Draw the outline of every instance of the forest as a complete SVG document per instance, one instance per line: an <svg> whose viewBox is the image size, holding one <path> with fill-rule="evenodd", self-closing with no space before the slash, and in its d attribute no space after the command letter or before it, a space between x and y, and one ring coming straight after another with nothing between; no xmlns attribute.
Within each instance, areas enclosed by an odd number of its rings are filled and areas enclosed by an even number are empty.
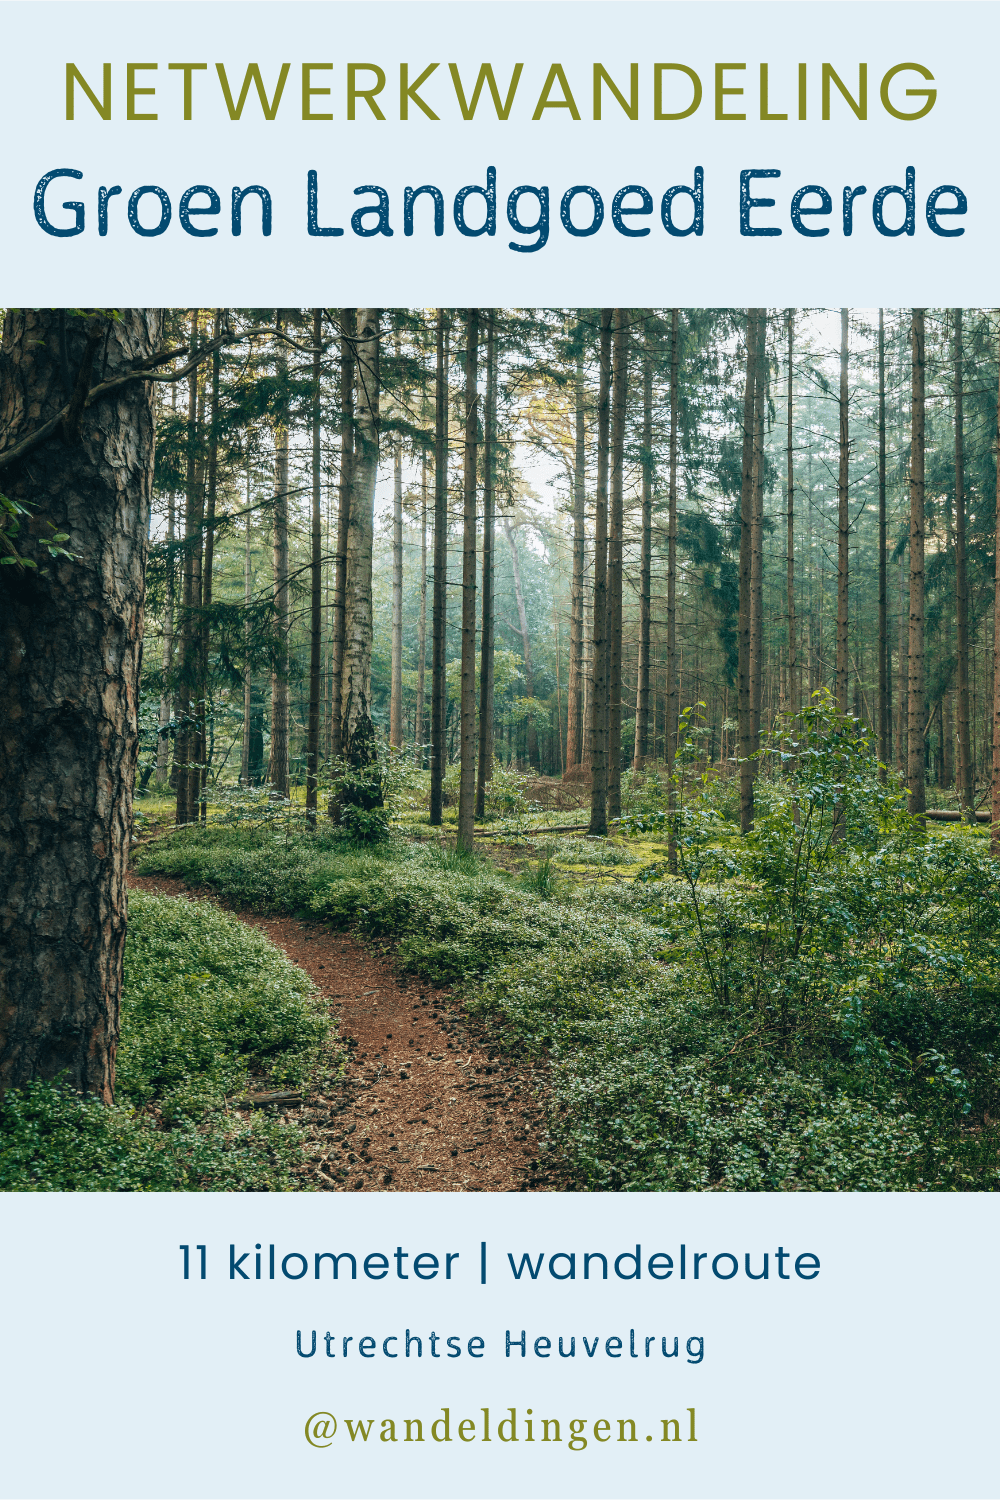
<svg viewBox="0 0 1000 1500"><path fill-rule="evenodd" d="M0 366L0 912L0 1189L990 1191L998 1185L1000 596L1000 312L994 309L642 308L7 310Z"/></svg>

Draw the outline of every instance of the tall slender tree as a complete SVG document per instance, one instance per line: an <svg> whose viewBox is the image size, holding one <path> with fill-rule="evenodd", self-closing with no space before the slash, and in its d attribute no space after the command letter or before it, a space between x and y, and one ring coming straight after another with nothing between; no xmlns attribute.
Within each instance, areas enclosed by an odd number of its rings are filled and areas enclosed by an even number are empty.
<svg viewBox="0 0 1000 1500"><path fill-rule="evenodd" d="M448 401L446 347L446 313L439 307L436 332L435 431L434 568L432 619L432 673L430 823L439 826L442 820L445 759L445 716L446 702L445 663L447 538L448 522L447 504L448 496L447 462L448 458Z"/></svg>
<svg viewBox="0 0 1000 1500"><path fill-rule="evenodd" d="M886 405L884 309L879 307L877 362L878 394L878 645L878 748L881 780L886 780L889 755L889 695L891 678L889 656L887 610L887 526L886 503Z"/></svg>
<svg viewBox="0 0 1000 1500"><path fill-rule="evenodd" d="M478 374L479 308L470 308L466 313L465 416L463 467L463 550L460 729L460 784L457 846L460 851L471 852L473 844L476 780L475 772L476 752L476 580L478 429L480 417L478 409Z"/></svg>
<svg viewBox="0 0 1000 1500"><path fill-rule="evenodd" d="M340 334L340 401L341 415L339 496L335 570L334 610L331 659L331 755L336 758L345 752L342 739L343 717L342 679L345 650L347 553L354 466L354 382L357 309L341 307L338 314Z"/></svg>
<svg viewBox="0 0 1000 1500"><path fill-rule="evenodd" d="M609 622L608 759L608 817L616 820L621 814L621 736L623 681L622 667L623 645L623 602L624 454L626 415L629 330L629 309L615 308L614 314L612 414L608 567Z"/></svg>
<svg viewBox="0 0 1000 1500"><path fill-rule="evenodd" d="M566 770L570 771L582 765L584 758L585 725L584 706L584 680L585 552L586 546L585 523L586 483L584 349L581 324L579 319L575 333L577 341L574 378L573 553L567 705L567 735Z"/></svg>
<svg viewBox="0 0 1000 1500"><path fill-rule="evenodd" d="M795 310L789 307L786 311L787 357L786 431L786 501L787 513L786 536L786 607L788 634L787 645L786 694L786 710L794 715L799 709L801 696L798 683L798 668L795 600L794 506L795 496L793 426L794 398L794 350Z"/></svg>
<svg viewBox="0 0 1000 1500"><path fill-rule="evenodd" d="M403 459L402 440L398 435L393 445L393 519L392 542L392 596L389 742L396 750L402 750L403 742L402 670L403 642L402 638L403 590L403 530L402 481ZM397 363L400 356L400 341L397 335L396 342Z"/></svg>
<svg viewBox="0 0 1000 1500"><path fill-rule="evenodd" d="M357 768L368 767L376 760L376 735L371 713L371 660L373 633L372 594L372 562L374 519L374 502L379 453L380 393L380 308L359 308L357 314L355 422L355 450L347 545L345 596L345 645L341 684L343 753ZM381 794L373 787L364 797L378 798Z"/></svg>
<svg viewBox="0 0 1000 1500"><path fill-rule="evenodd" d="M925 683L924 679L925 619L924 588L925 520L925 330L924 308L913 308L911 315L911 407L909 567L908 722L907 782L910 813L923 824L926 803L925 772Z"/></svg>
<svg viewBox="0 0 1000 1500"><path fill-rule="evenodd" d="M638 663L634 752L633 765L638 772L644 769L649 751L651 600L653 442L652 429L652 404L653 384L651 332L647 316L642 354L643 418L641 464L641 520Z"/></svg>
<svg viewBox="0 0 1000 1500"><path fill-rule="evenodd" d="M322 361L322 309L316 307L313 311L312 334L313 342L311 408L311 545L310 568L310 656L307 749L306 811L309 824L315 825L317 813L320 722L320 690L322 634L322 519L321 496L322 460L321 389Z"/></svg>
<svg viewBox="0 0 1000 1500"><path fill-rule="evenodd" d="M744 387L740 511L738 662L738 725L740 780L740 813L741 831L746 832L754 825L754 789L751 652L753 615L751 598L752 578L752 524L754 491L755 409L759 344L760 309L748 308L745 332L746 366Z"/></svg>
<svg viewBox="0 0 1000 1500"><path fill-rule="evenodd" d="M958 788L960 809L966 822L974 825L974 770L972 753L969 678L969 634L967 570L963 390L963 367L964 359L962 310L959 306L954 312L955 539L957 728L958 732Z"/></svg>
<svg viewBox="0 0 1000 1500"><path fill-rule="evenodd" d="M290 704L289 678L291 617L289 575L289 417L287 348L281 336L283 329L283 308L276 310L275 370L276 396L274 425L273 586L276 657L272 673L271 696L271 735L269 780L274 791L284 799L290 796L289 732Z"/></svg>
<svg viewBox="0 0 1000 1500"><path fill-rule="evenodd" d="M497 410L496 377L497 373L496 322L495 309L488 309L487 316L486 372L486 407L483 428L483 504L482 597L480 651L480 699L479 744L475 816L482 819L485 815L486 787L492 779L494 753L494 576L495 516L495 434Z"/></svg>
<svg viewBox="0 0 1000 1500"><path fill-rule="evenodd" d="M591 812L589 830L592 835L607 835L608 648L607 635L608 614L607 591L608 462L609 458L611 370L612 352L612 309L604 307L601 311L599 352L600 369L598 403L598 460L595 517L594 583L592 638L593 658L590 725L592 778Z"/></svg>
<svg viewBox="0 0 1000 1500"><path fill-rule="evenodd" d="M844 715L848 710L849 635L849 457L848 308L842 307L840 311L840 374L838 407L839 427L838 452L838 554L837 599L836 689L837 710Z"/></svg>

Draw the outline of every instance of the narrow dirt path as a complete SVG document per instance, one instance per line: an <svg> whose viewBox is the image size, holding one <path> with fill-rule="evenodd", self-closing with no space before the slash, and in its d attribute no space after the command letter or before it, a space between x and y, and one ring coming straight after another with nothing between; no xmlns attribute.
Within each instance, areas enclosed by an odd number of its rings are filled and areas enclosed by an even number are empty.
<svg viewBox="0 0 1000 1500"><path fill-rule="evenodd" d="M266 916L235 910L241 920L260 929L311 977L328 1001L351 1053L346 1078L323 1095L312 1095L300 1106L283 1106L281 1111L304 1126L310 1135L309 1160L302 1184L332 1191L551 1191L552 1183L536 1172L540 1117L532 1069L507 1062L471 1039L448 992L394 973L390 963L349 936L286 916ZM131 874L128 881L134 888L192 899L214 899L209 891L187 887L175 878Z"/></svg>

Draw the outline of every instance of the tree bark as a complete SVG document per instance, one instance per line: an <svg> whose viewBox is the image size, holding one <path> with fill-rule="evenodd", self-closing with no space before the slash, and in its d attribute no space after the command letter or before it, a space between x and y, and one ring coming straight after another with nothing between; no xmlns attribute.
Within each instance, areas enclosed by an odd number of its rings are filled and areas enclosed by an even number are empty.
<svg viewBox="0 0 1000 1500"><path fill-rule="evenodd" d="M207 822L208 785L214 729L209 733L211 706L209 672L216 508L218 485L218 447L220 351L217 347L212 353L208 461L202 590L198 672L199 680L199 704L198 717L200 725L199 766L194 778L192 796L198 799L198 815L202 824ZM218 339L222 328L222 311L218 308L215 313L213 337Z"/></svg>
<svg viewBox="0 0 1000 1500"><path fill-rule="evenodd" d="M649 327L647 321L643 354L643 412L641 518L638 661L633 769L639 771L644 770L649 750L651 553L652 549L652 488L653 466L652 441L652 356Z"/></svg>
<svg viewBox="0 0 1000 1500"><path fill-rule="evenodd" d="M163 647L162 662L163 684L160 701L156 780L162 786L168 782L170 773L170 739L168 727L173 715L174 627L175 599L175 494L172 489L167 496L166 567L165 601L163 623ZM171 386L171 411L176 411L177 383Z"/></svg>
<svg viewBox="0 0 1000 1500"><path fill-rule="evenodd" d="M289 664L291 620L289 581L289 539L288 528L289 448L286 345L278 340L275 353L275 375L278 392L274 431L275 459L273 522L273 577L274 621L277 644L271 689L271 742L268 780L276 794L287 799L290 795L289 746ZM279 330L283 327L282 309L276 309L276 326Z"/></svg>
<svg viewBox="0 0 1000 1500"><path fill-rule="evenodd" d="M188 824L196 815L196 805L192 798L192 773L198 759L198 740L196 715L196 689L198 646L197 614L201 599L202 529L204 500L199 471L199 368L192 368L188 380L188 404L186 437L185 536L179 649L178 728L175 737L175 761L176 791L175 822L179 826ZM198 346L200 309L193 309L191 317L190 347L193 355Z"/></svg>
<svg viewBox="0 0 1000 1500"><path fill-rule="evenodd" d="M752 829L754 817L752 702L751 678L752 608L751 601L752 557L753 472L756 424L755 407L759 329L759 309L751 308L747 310L746 343L746 369L743 409L742 455L740 510L738 692L738 724L740 779L740 812L741 832Z"/></svg>
<svg viewBox="0 0 1000 1500"><path fill-rule="evenodd" d="M878 573L878 753L880 765L880 780L886 780L889 755L889 689L890 685L887 612L887 529L886 506L886 411L884 309L879 307L878 347Z"/></svg>
<svg viewBox="0 0 1000 1500"><path fill-rule="evenodd" d="M420 600L418 626L418 648L417 681L414 726L414 741L420 765L426 764L423 747L424 725L426 633L427 575L427 472L426 451L421 454L421 533Z"/></svg>
<svg viewBox="0 0 1000 1500"><path fill-rule="evenodd" d="M995 442L995 463L996 485L995 509L994 608L992 735L991 835L991 853L994 858L1000 858L1000 383L998 385ZM998 309L998 339L1000 339L1000 309Z"/></svg>
<svg viewBox="0 0 1000 1500"><path fill-rule="evenodd" d="M321 464L321 372L322 308L315 308L313 314L312 425L311 486L310 649L310 692L307 739L306 817L311 826L315 826L317 813L320 717L320 688L322 632L322 555Z"/></svg>
<svg viewBox="0 0 1000 1500"><path fill-rule="evenodd" d="M448 403L447 368L445 353L445 313L442 307L438 312L436 336L435 443L434 574L432 616L432 686L431 733L430 824L439 827L442 819L445 758L445 724L446 702L445 666L447 535L448 518L447 511L448 488L447 479Z"/></svg>
<svg viewBox="0 0 1000 1500"><path fill-rule="evenodd" d="M494 584L495 494L496 359L495 310L489 309L487 316L487 344L486 407L484 428L483 479L482 619L480 649L480 703L479 748L475 817L484 818L486 786L492 779L494 752Z"/></svg>
<svg viewBox="0 0 1000 1500"><path fill-rule="evenodd" d="M793 361L795 318L795 310L789 307L786 314L787 336L786 487L787 513L786 548L786 603L788 628L786 709L791 715L799 712L801 695L798 684L798 670L794 581L795 575L794 540L794 459L793 436L794 366Z"/></svg>
<svg viewBox="0 0 1000 1500"><path fill-rule="evenodd" d="M838 410L839 414L838 523L837 643L836 648L836 701L838 712L846 716L848 709L849 537L849 509L848 505L849 465L848 308L841 307L840 377Z"/></svg>
<svg viewBox="0 0 1000 1500"><path fill-rule="evenodd" d="M393 446L393 516L391 657L390 688L390 725L389 738L391 746L402 751L403 741L402 686L402 611L403 589L403 527L402 504L402 441L398 437ZM396 354L398 359L400 352L399 341L397 337Z"/></svg>
<svg viewBox="0 0 1000 1500"><path fill-rule="evenodd" d="M460 743L460 784L457 850L471 853L473 845L476 781L476 711L475 688L476 646L476 578L478 425L478 369L479 309L474 307L466 312L465 416L463 479L463 542Z"/></svg>
<svg viewBox="0 0 1000 1500"><path fill-rule="evenodd" d="M963 334L962 311L960 307L954 310L955 444L955 551L957 656L956 665L958 753L957 777L960 809L966 822L974 825L974 774L970 731L968 595L966 553L966 520L964 474L963 387Z"/></svg>
<svg viewBox="0 0 1000 1500"><path fill-rule="evenodd" d="M340 390L341 424L339 500L335 569L335 582L331 674L331 754L335 759L344 753L342 738L343 713L342 680L345 649L347 540L349 531L354 459L354 391L355 345L357 312L356 308L340 308Z"/></svg>
<svg viewBox="0 0 1000 1500"><path fill-rule="evenodd" d="M341 751L356 768L368 767L377 757L375 729L371 716L371 658L373 634L372 593L372 563L374 520L374 500L379 454L379 329L381 309L359 307L357 315L355 425L355 449L348 532L345 589L345 643L341 687L342 717Z"/></svg>
<svg viewBox="0 0 1000 1500"><path fill-rule="evenodd" d="M758 309L756 368L754 400L752 467L751 540L751 629L750 652L751 730L753 753L759 749L761 728L764 648L763 623L763 574L764 416L767 388L766 350L767 309ZM757 766L755 762L753 773L756 779Z"/></svg>
<svg viewBox="0 0 1000 1500"><path fill-rule="evenodd" d="M594 593L592 635L593 657L590 724L592 778L590 834L605 836L607 832L607 697L608 690L607 587L608 458L610 423L612 308L602 308L601 313L599 357L600 367L598 406L598 465L595 516Z"/></svg>
<svg viewBox="0 0 1000 1500"><path fill-rule="evenodd" d="M671 312L670 370L670 428L669 451L667 604L667 679L664 758L668 776L673 776L679 717L679 691L676 635L677 549L677 511L679 388L679 310L675 307ZM671 837L671 869L676 864L676 855Z"/></svg>
<svg viewBox="0 0 1000 1500"><path fill-rule="evenodd" d="M925 793L924 578L924 544L925 346L924 309L913 308L911 320L911 394L909 627L908 642L908 734L907 779L910 813L924 825Z"/></svg>
<svg viewBox="0 0 1000 1500"><path fill-rule="evenodd" d="M247 454L245 474L245 509L244 568L244 605L245 611L244 644L246 655L243 677L243 731L241 751L241 766L240 783L243 788L250 786L250 754L252 727L252 675L250 666L251 628L249 613L251 600L252 564L251 541L251 501L250 460Z"/></svg>
<svg viewBox="0 0 1000 1500"><path fill-rule="evenodd" d="M6 469L2 486L9 497L39 511L38 525L24 524L18 549L40 565L23 573L13 565L0 569L0 931L0 1090L63 1075L70 1086L112 1102L127 905L125 877L131 831L146 557L154 447L152 384L136 380L83 410L73 430L58 433ZM67 400L60 358L60 311L23 309L7 311L0 360L0 452L10 450L62 410ZM84 390L97 355L105 379L123 375L156 352L160 336L161 309L119 309L114 322L97 315L64 319L66 355ZM74 560L49 560L33 536L49 534L42 520L67 533Z"/></svg>
<svg viewBox="0 0 1000 1500"><path fill-rule="evenodd" d="M621 811L621 753L623 622L623 524L624 441L626 419L629 324L629 310L618 308L614 309L611 483L609 530L609 699L608 722L608 815L610 819L619 819Z"/></svg>
<svg viewBox="0 0 1000 1500"><path fill-rule="evenodd" d="M574 389L573 549L573 563L571 589L570 648L568 672L566 770L572 770L583 763L584 757L584 663L583 658L584 612L585 518L586 467L585 446L585 397L582 341L576 357Z"/></svg>

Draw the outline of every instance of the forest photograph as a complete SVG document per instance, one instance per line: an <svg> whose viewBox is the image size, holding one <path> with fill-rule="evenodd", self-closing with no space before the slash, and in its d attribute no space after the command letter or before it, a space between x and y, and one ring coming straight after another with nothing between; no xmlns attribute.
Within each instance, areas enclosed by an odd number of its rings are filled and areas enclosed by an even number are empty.
<svg viewBox="0 0 1000 1500"><path fill-rule="evenodd" d="M1000 308L330 308L7 308L0 351L0 1191L766 1191L995 1191L1000 1180Z"/></svg>

